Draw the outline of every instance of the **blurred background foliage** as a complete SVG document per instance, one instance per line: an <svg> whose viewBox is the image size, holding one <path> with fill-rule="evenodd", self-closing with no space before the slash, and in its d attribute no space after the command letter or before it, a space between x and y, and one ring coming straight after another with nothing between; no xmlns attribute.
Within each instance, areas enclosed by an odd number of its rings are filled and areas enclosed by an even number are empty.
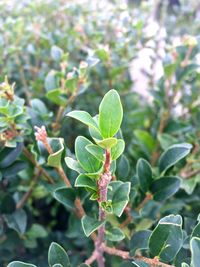
<svg viewBox="0 0 200 267"><path fill-rule="evenodd" d="M102 97L110 88L115 88L120 94L124 109L124 118L122 128L123 137L126 143L125 154L118 160L117 175L120 179L131 181L133 188L137 189L137 180L135 174L136 161L142 156L150 162L157 174L157 161L162 151L173 144L187 142L193 144L193 150L187 160L182 160L172 171L182 177L181 187L177 194L166 202L161 203L151 200L143 209L142 215L133 214L134 219L130 227L126 229L127 238L123 245L128 247L130 235L135 231L150 229L158 219L170 213L180 213L184 219L186 232L190 233L196 222L200 206L199 196L200 168L199 156L200 132L199 90L200 82L200 39L198 35L200 28L200 4L196 1L167 0L163 1L87 1L40 0L34 1L24 0L22 1L0 1L0 8L0 141L0 265L4 266L13 259L19 259L37 264L42 267L46 265L47 252L50 242L56 241L65 247L75 267L90 252L92 243L84 235L80 226L80 222L53 198L51 193L55 187L59 187L62 183L54 169L46 165L46 156L34 139L34 126L46 126L50 137L63 137L66 145L65 150L67 155L74 154L74 140L80 134L89 135L85 127L65 117L65 113L73 109L87 110L94 116ZM142 192L136 189L131 206L134 210L144 197ZM73 183L76 174L63 164L66 172ZM186 258L187 242L184 249L177 257L177 266L181 266L179 262L182 256ZM109 266L120 266L120 261L113 258ZM26 202L22 202L27 192L31 193ZM90 209L90 201L85 201L85 209ZM52 186L50 176L56 182Z"/></svg>

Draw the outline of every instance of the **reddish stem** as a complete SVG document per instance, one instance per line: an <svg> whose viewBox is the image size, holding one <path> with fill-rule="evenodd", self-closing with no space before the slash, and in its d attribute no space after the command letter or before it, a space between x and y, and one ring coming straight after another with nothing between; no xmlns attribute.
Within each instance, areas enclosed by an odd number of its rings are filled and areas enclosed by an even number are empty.
<svg viewBox="0 0 200 267"><path fill-rule="evenodd" d="M102 202L106 202L107 200L107 191L108 185L110 181L112 178L112 176L110 172L110 164L111 162L110 151L106 149L105 154L104 172L101 176L98 182L99 196L98 203L99 201L99 221L105 220L106 216L106 214L104 210L102 209L101 204ZM95 246L97 253L97 255L96 260L97 258L98 267L104 267L105 265L105 260L103 254L102 246L101 245L103 244L105 235L105 227L103 224L98 230L98 236L96 241Z"/></svg>

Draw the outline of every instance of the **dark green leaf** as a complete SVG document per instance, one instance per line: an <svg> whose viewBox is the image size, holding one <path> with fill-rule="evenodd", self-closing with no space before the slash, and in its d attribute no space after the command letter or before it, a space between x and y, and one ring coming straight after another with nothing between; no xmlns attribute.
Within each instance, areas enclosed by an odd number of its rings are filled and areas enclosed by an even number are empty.
<svg viewBox="0 0 200 267"><path fill-rule="evenodd" d="M191 260L191 266L194 267L199 267L200 251L200 238L194 237L193 237L190 242L191 251L192 255Z"/></svg>
<svg viewBox="0 0 200 267"><path fill-rule="evenodd" d="M163 201L175 194L178 190L180 186L181 180L180 182L180 178L176 177L170 177L166 176L158 179L153 182L150 189L154 196L154 200L159 201Z"/></svg>
<svg viewBox="0 0 200 267"><path fill-rule="evenodd" d="M161 219L156 227L153 231L150 237L149 241L149 245L150 251L153 256L157 256L162 260L168 262L172 261L173 260L180 249L182 245L183 241L182 223L182 219L180 215L170 215Z"/></svg>
<svg viewBox="0 0 200 267"><path fill-rule="evenodd" d="M64 187L62 188L56 189L53 194L54 198L68 208L71 209L75 208L74 202L76 197L76 196L75 192L73 188L68 188Z"/></svg>
<svg viewBox="0 0 200 267"><path fill-rule="evenodd" d="M152 170L150 164L144 159L139 159L137 163L136 170L137 168L137 175L139 179L139 183L141 188L144 193L148 191L152 182Z"/></svg>
<svg viewBox="0 0 200 267"><path fill-rule="evenodd" d="M163 153L160 157L159 160L159 170L161 173L165 173L169 168L173 166L179 161L189 154L192 148L192 145L187 143L181 143L183 144L179 144L173 145L170 147L165 151Z"/></svg>
<svg viewBox="0 0 200 267"><path fill-rule="evenodd" d="M68 256L65 250L58 244L54 242L50 245L48 253L48 262L50 267L54 267L52 266L56 264L60 264L64 267L69 267L71 266L69 260Z"/></svg>
<svg viewBox="0 0 200 267"><path fill-rule="evenodd" d="M22 262L20 261L14 261L10 263L9 263L7 267L36 267L36 265L31 264Z"/></svg>
<svg viewBox="0 0 200 267"><path fill-rule="evenodd" d="M18 209L20 210L17 210L13 213L12 214L4 215L5 220L9 228L13 229L19 233L20 234L24 234L26 229L27 223L27 216L24 210Z"/></svg>
<svg viewBox="0 0 200 267"><path fill-rule="evenodd" d="M149 230L141 230L143 231L139 231L135 233L132 237L130 241L130 255L133 256L135 255L136 250L141 249L139 250L144 249L148 249L149 247L149 243L148 245L149 238L151 234L151 231Z"/></svg>

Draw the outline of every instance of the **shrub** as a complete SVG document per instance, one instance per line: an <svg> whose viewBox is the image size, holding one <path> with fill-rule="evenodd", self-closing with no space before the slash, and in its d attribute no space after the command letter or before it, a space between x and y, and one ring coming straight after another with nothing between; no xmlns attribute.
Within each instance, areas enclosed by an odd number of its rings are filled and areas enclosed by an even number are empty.
<svg viewBox="0 0 200 267"><path fill-rule="evenodd" d="M155 266L197 267L199 263L199 137L199 37L195 35L198 31L196 6L187 7L187 3L174 7L162 5L155 6L160 12L167 35L164 41L165 56L160 60L164 74L157 81L154 73L159 41L157 35L148 36L146 24L152 9L151 3L131 6L122 4L107 3L106 8L102 3L94 11L92 6L75 3L63 5L63 1L49 1L20 3L14 8L0 2L0 23L6 31L0 32L0 52L4 61L1 67L0 103L0 265L9 267L48 266L60 267L71 266L138 266L142 267ZM152 49L154 58L150 58L152 72L146 73L148 99L133 91L130 73L130 61L146 49ZM179 44L174 46L174 38L180 36Z"/></svg>

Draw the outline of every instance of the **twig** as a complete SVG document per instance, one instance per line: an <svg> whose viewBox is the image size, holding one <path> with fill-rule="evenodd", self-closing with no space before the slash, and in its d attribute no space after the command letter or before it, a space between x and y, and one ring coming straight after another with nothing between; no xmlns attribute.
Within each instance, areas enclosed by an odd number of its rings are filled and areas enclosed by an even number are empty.
<svg viewBox="0 0 200 267"><path fill-rule="evenodd" d="M53 179L40 165L34 158L32 154L30 153L26 147L24 147L23 150L23 152L26 157L37 169L41 171L41 172L50 184L54 184L54 180Z"/></svg>
<svg viewBox="0 0 200 267"><path fill-rule="evenodd" d="M17 203L16 208L16 209L20 209L23 208L23 207L27 201L28 199L31 195L34 189L35 185L37 182L42 172L41 171L40 169L35 175L33 178L32 183L32 185L31 185L29 190L24 194L21 200Z"/></svg>
<svg viewBox="0 0 200 267"><path fill-rule="evenodd" d="M128 251L125 251L117 249L114 247L109 247L104 244L102 244L102 247L103 251L111 255L115 255L120 257L124 259L138 259L144 261L146 263L150 264L151 267L174 267L173 265L169 265L164 263L160 261L156 258L152 259L138 255L139 256L132 257L130 256Z"/></svg>
<svg viewBox="0 0 200 267"><path fill-rule="evenodd" d="M98 255L97 251L95 249L92 254L85 262L85 264L90 265L97 259Z"/></svg>
<svg viewBox="0 0 200 267"><path fill-rule="evenodd" d="M130 213L130 209L131 211L130 207L127 206L125 209L125 214L126 212L127 218L120 224L120 228L124 228L125 227L132 221L132 217ZM144 207L144 206L148 201L152 199L152 197L151 193L147 193L145 197L141 203L137 206L135 210L136 210L138 213L140 209Z"/></svg>
<svg viewBox="0 0 200 267"><path fill-rule="evenodd" d="M141 203L137 206L136 210L138 213L140 209L144 207L147 202L153 198L151 197L153 197L151 193L147 193L145 197Z"/></svg>
<svg viewBox="0 0 200 267"><path fill-rule="evenodd" d="M36 127L34 128L36 129L35 136L37 141L41 141L50 155L53 153L53 150L48 141L47 134L46 130L44 126L40 127L42 128ZM75 209L74 211L78 218L82 218L85 214L80 198L76 198L75 201ZM68 187L72 187L71 183L64 171L62 166L58 167L55 167L56 172L57 172L66 185ZM96 235L94 232L91 236L92 240L96 241Z"/></svg>

